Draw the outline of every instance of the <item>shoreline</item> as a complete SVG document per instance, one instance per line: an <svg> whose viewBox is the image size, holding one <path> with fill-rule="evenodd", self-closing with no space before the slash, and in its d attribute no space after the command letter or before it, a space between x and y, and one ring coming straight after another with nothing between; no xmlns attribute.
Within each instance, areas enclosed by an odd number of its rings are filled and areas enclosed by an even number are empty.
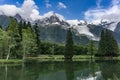
<svg viewBox="0 0 120 80"><path fill-rule="evenodd" d="M120 60L120 56L118 57L112 57L114 58L108 57L94 57L93 55L92 60L90 55L74 55L72 59L74 61L87 61L94 60L92 61L97 60L104 60L102 61L107 60ZM41 55L37 57L26 57L25 60L34 60L47 61L64 61L65 57L64 59L64 55ZM4 59L0 59L0 64L11 64L24 63L25 61L21 59L10 59L8 60Z"/></svg>

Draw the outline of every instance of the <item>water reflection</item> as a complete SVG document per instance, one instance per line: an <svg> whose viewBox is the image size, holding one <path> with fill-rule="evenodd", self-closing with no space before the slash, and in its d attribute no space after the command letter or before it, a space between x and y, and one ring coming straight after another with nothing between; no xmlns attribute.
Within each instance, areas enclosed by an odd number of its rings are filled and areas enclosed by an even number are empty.
<svg viewBox="0 0 120 80"><path fill-rule="evenodd" d="M101 72L99 68L99 66L96 66L98 65L94 62L88 62L88 64L83 64L87 66L83 67L85 68L79 71L81 72L79 72L77 78L76 76L76 80L103 80Z"/></svg>
<svg viewBox="0 0 120 80"><path fill-rule="evenodd" d="M120 67L119 61L112 60L114 61L110 60L112 61L97 61L98 64L99 62L100 69L102 72L102 74L104 78L104 80L120 80L120 69L119 65Z"/></svg>
<svg viewBox="0 0 120 80"><path fill-rule="evenodd" d="M73 61L71 60L66 60L64 61L65 67L66 79L67 80L74 80L74 74Z"/></svg>
<svg viewBox="0 0 120 80"><path fill-rule="evenodd" d="M120 65L119 61L93 61L95 62L87 61L74 61L68 60L66 61L41 61L35 61L24 63L26 64L14 65L0 64L0 80L120 80Z"/></svg>
<svg viewBox="0 0 120 80"><path fill-rule="evenodd" d="M80 76L82 77L77 77L77 80L104 80L101 78L102 74L101 76L101 71L97 71L99 72L95 72L95 76L94 76L90 74L89 75L89 76L84 77Z"/></svg>

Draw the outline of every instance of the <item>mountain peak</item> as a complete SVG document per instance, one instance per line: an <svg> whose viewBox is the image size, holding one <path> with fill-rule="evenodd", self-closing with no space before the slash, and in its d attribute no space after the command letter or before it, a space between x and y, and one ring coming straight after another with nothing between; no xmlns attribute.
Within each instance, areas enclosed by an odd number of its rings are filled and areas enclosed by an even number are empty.
<svg viewBox="0 0 120 80"><path fill-rule="evenodd" d="M50 25L53 24L51 25L55 24L56 25L69 26L69 25L65 20L63 16L59 14L54 12L55 11L51 11L47 13L43 15L44 16L40 19L35 21L35 23L41 24L44 25Z"/></svg>
<svg viewBox="0 0 120 80"><path fill-rule="evenodd" d="M20 20L25 21L19 14L17 14L14 16L15 20L16 18L18 22L22 21Z"/></svg>
<svg viewBox="0 0 120 80"><path fill-rule="evenodd" d="M51 11L43 15L43 18L49 17L48 18L52 16L55 16L55 12L53 11Z"/></svg>
<svg viewBox="0 0 120 80"><path fill-rule="evenodd" d="M64 21L65 20L63 16L59 14L54 12L55 11L51 11L43 15L42 19L46 18L55 17L59 18L60 21Z"/></svg>

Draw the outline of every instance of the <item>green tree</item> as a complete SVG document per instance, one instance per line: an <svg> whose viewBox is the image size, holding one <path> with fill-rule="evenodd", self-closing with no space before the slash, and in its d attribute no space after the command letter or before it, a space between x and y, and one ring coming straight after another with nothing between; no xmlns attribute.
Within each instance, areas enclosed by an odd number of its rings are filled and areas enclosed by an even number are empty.
<svg viewBox="0 0 120 80"><path fill-rule="evenodd" d="M37 54L38 56L41 52L41 44L40 35L40 31L38 26L37 23L34 25L35 36L36 34L35 38L36 38L37 50Z"/></svg>
<svg viewBox="0 0 120 80"><path fill-rule="evenodd" d="M31 30L32 32L33 30L30 22L29 21L26 25L26 29L27 28L29 27Z"/></svg>
<svg viewBox="0 0 120 80"><path fill-rule="evenodd" d="M119 48L117 42L112 34L113 33L109 30L106 29L102 30L101 35L101 36L98 47L98 54L95 55L98 56L107 56L111 57L118 56L119 50Z"/></svg>
<svg viewBox="0 0 120 80"><path fill-rule="evenodd" d="M4 58L5 52L5 48L6 50L4 42L5 40L7 39L3 40L5 39L2 39L7 37L3 35L5 35L5 31L2 30L2 26L0 29L0 57L1 59Z"/></svg>
<svg viewBox="0 0 120 80"><path fill-rule="evenodd" d="M94 53L94 44L93 40L90 40L89 47L89 49L88 49L91 56L91 60Z"/></svg>
<svg viewBox="0 0 120 80"><path fill-rule="evenodd" d="M25 21L23 23L23 29L27 29L27 25Z"/></svg>
<svg viewBox="0 0 120 80"><path fill-rule="evenodd" d="M88 51L88 47L84 46L76 45L74 45L74 54L77 55L87 55Z"/></svg>
<svg viewBox="0 0 120 80"><path fill-rule="evenodd" d="M23 52L23 61L25 59L26 55L34 55L35 51L36 53L37 48L35 36L34 32L31 32L31 30L29 26L27 29L23 29L22 32L23 38L22 42Z"/></svg>
<svg viewBox="0 0 120 80"><path fill-rule="evenodd" d="M6 60L8 60L11 54L11 49L15 47L16 43L15 45L15 41L13 37L12 39L11 35L10 37L8 33L2 30L2 32L0 29L0 36L1 34L0 39L0 48L1 54L1 58L5 58L6 56Z"/></svg>
<svg viewBox="0 0 120 80"><path fill-rule="evenodd" d="M3 29L1 25L0 24L0 29Z"/></svg>
<svg viewBox="0 0 120 80"><path fill-rule="evenodd" d="M21 40L22 40L22 32L23 24L22 19L19 23L19 25L18 29Z"/></svg>
<svg viewBox="0 0 120 80"><path fill-rule="evenodd" d="M20 43L20 37L18 29L18 24L16 20L17 19L15 19L12 17L10 17L10 22L6 30L7 33L10 38L9 37L10 41L9 39L10 46L9 44L10 53L14 56L12 57L17 57L19 48L18 46ZM14 45L14 46L13 47L13 45Z"/></svg>
<svg viewBox="0 0 120 80"><path fill-rule="evenodd" d="M104 30L102 30L99 43L98 48L98 54L96 54L100 56L104 55L105 51L105 49L104 49L106 46L105 42L106 43L105 39L105 35Z"/></svg>
<svg viewBox="0 0 120 80"><path fill-rule="evenodd" d="M74 43L73 42L71 29L70 28L67 32L66 42L65 47L65 54L64 55L65 59L72 59L74 51L73 47Z"/></svg>

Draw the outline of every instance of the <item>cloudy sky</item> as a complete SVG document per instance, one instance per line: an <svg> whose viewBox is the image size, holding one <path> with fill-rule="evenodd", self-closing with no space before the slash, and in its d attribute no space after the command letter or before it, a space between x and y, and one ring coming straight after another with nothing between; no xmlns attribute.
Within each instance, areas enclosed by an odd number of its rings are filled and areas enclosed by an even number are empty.
<svg viewBox="0 0 120 80"><path fill-rule="evenodd" d="M100 8L108 8L111 4L111 0L34 0L35 4L38 8L38 10L41 15L50 11L54 11L62 15L67 19L83 19L84 17L84 13L88 10L94 8L94 9L102 7ZM0 0L0 4L1 6L6 4L13 5L18 6L16 7L21 7L23 5L24 1L25 0ZM30 4L29 1L32 1L30 0L26 0L29 2L27 4L29 5Z"/></svg>
<svg viewBox="0 0 120 80"><path fill-rule="evenodd" d="M9 16L13 16L17 13L18 13L24 18L29 18L29 17L33 20L35 20L42 17L44 15L45 15L51 11L53 11L61 15L58 16L64 17L67 20L77 20L75 19L81 20L85 20L89 22L94 22L92 23L98 24L101 20L116 21L120 21L120 0L0 0L0 14L4 14Z"/></svg>

